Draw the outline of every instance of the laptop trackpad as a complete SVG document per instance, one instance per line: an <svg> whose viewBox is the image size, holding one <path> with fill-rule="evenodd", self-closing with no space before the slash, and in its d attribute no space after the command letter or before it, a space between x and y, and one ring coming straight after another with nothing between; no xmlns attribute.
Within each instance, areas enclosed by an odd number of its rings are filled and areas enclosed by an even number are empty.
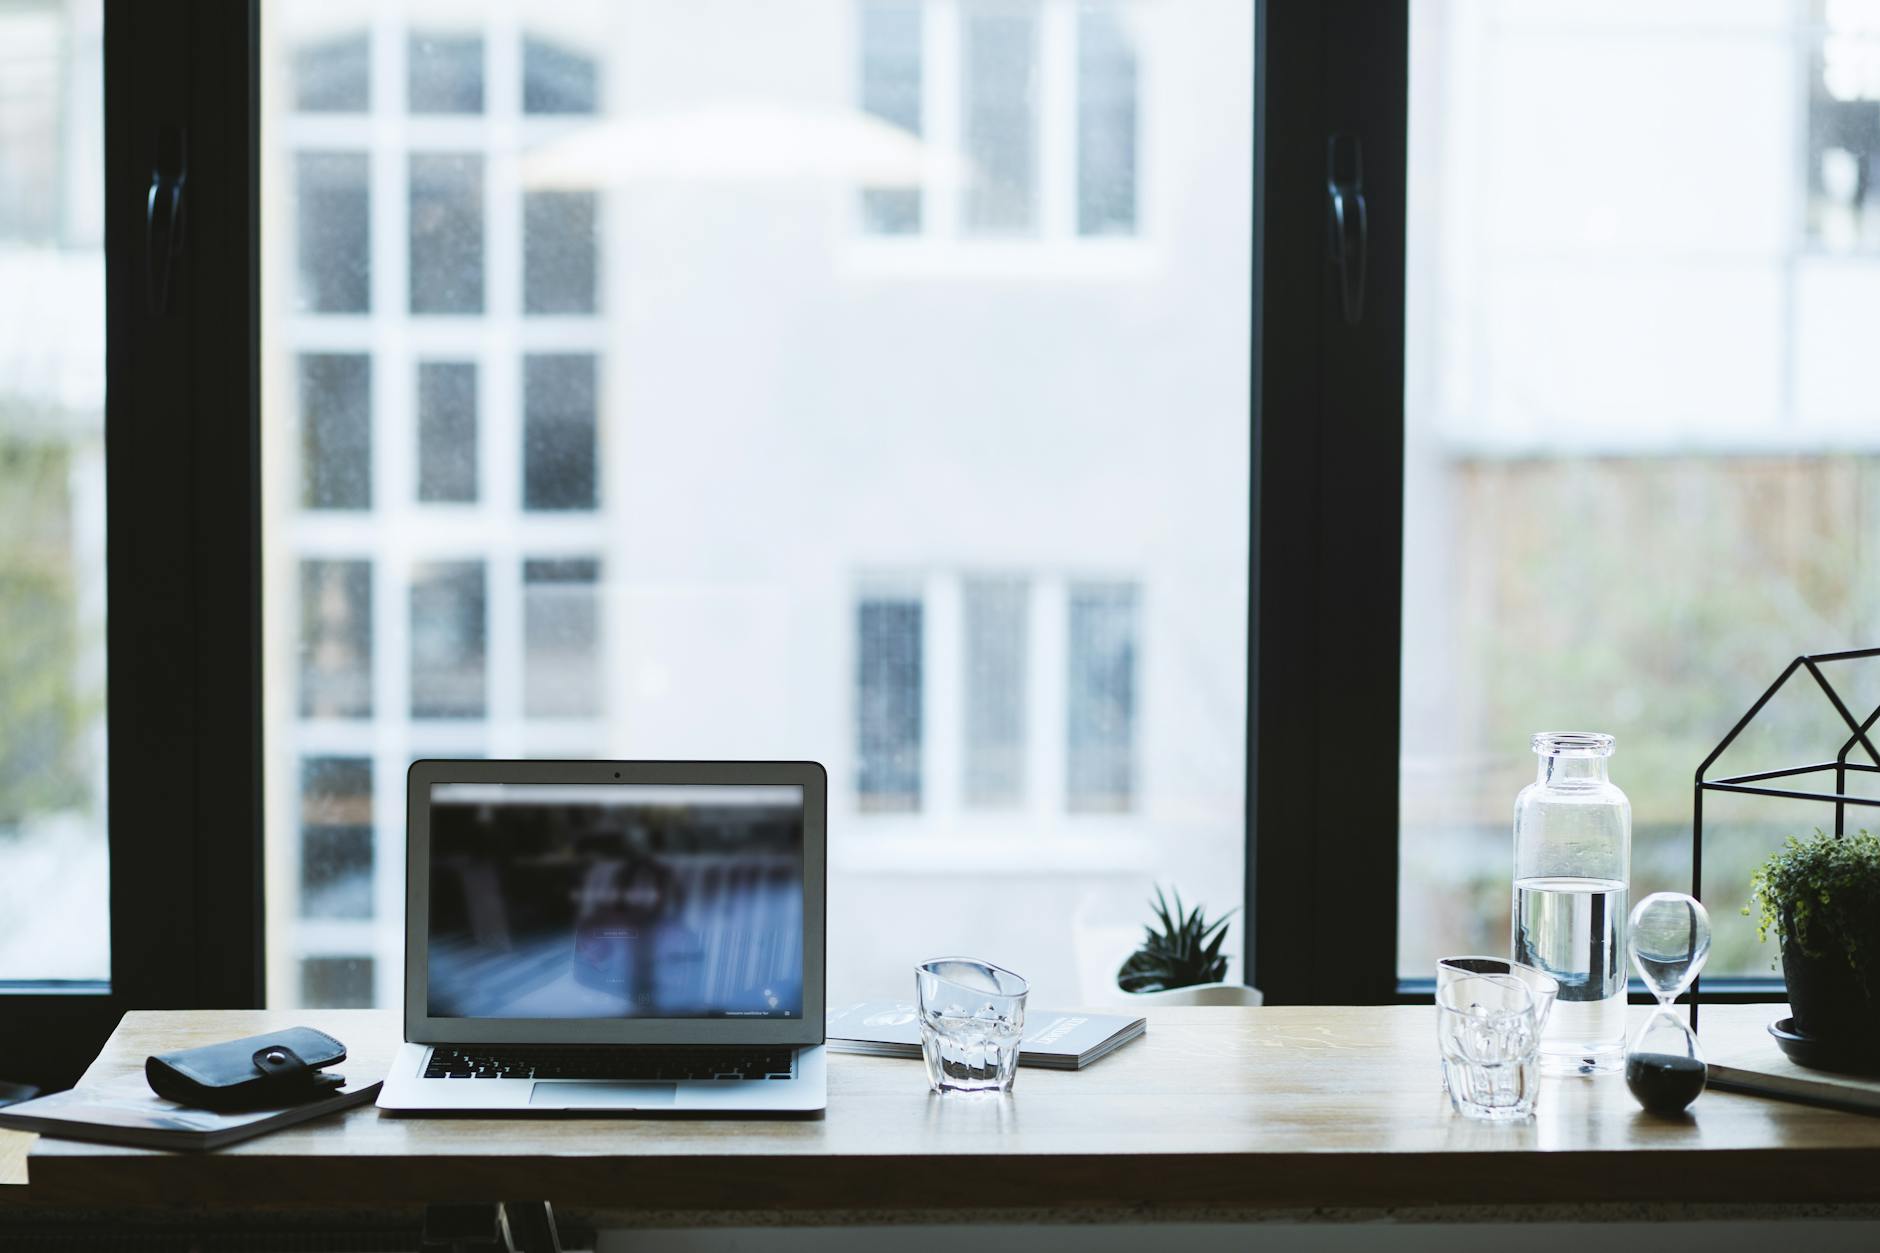
<svg viewBox="0 0 1880 1253"><path fill-rule="evenodd" d="M611 1082L581 1080L577 1081L541 1081L533 1084L530 1105L565 1108L654 1108L674 1105L677 1085L667 1082Z"/></svg>

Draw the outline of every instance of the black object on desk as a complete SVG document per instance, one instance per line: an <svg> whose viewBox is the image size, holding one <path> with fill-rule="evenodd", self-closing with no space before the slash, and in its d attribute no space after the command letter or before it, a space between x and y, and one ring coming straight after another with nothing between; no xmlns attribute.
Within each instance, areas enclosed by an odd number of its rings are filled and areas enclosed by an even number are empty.
<svg viewBox="0 0 1880 1253"><path fill-rule="evenodd" d="M191 1107L223 1111L251 1108L287 1106L329 1094L345 1083L344 1076L323 1069L346 1059L345 1045L331 1036L309 1027L298 1027L149 1057L144 1071L150 1088L163 1098Z"/></svg>

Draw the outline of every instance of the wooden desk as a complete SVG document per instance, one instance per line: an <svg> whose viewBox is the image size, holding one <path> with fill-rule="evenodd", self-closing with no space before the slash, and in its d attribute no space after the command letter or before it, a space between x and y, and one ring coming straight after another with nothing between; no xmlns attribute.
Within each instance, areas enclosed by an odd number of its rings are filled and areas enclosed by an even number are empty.
<svg viewBox="0 0 1880 1253"><path fill-rule="evenodd" d="M1654 1120L1638 1111L1620 1078L1547 1080L1536 1119L1524 1125L1482 1125L1453 1116L1439 1090L1430 1007L1168 1009L1153 1013L1148 1036L1081 1073L1022 1070L1014 1099L930 1097L917 1062L832 1055L828 1117L811 1121L650 1118L393 1118L369 1107L207 1155L187 1155L40 1140L27 1159L32 1201L99 1206L367 1206L528 1196L599 1212L891 1212L1102 1211L1128 1217L1187 1211L1432 1206L1557 1206L1587 1202L1872 1203L1880 1199L1880 1120L1726 1093L1708 1092L1685 1121ZM214 1011L131 1013L85 1078L94 1083L140 1067L146 1054L307 1021L347 1041L359 1071L384 1064L400 1037L391 1011ZM1775 1007L1707 1007L1705 1042L1762 1031Z"/></svg>

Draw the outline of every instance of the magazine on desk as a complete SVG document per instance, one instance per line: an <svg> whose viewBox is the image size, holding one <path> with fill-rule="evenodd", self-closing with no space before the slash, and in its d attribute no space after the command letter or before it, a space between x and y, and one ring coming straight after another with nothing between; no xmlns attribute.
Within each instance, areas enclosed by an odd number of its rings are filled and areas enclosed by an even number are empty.
<svg viewBox="0 0 1880 1253"><path fill-rule="evenodd" d="M222 1113L183 1106L155 1095L140 1072L95 1086L77 1088L0 1108L0 1128L36 1132L47 1137L163 1149L207 1150L230 1144L372 1101L382 1084L378 1080L345 1083L327 1096L291 1106Z"/></svg>
<svg viewBox="0 0 1880 1253"><path fill-rule="evenodd" d="M1142 1017L1056 1011L1030 1011L1019 1055L1019 1065L1070 1070L1081 1069L1145 1033L1146 1021ZM900 1058L918 1058L921 1053L916 1008L912 1002L885 1000L860 1002L828 1010L827 1046L831 1051Z"/></svg>

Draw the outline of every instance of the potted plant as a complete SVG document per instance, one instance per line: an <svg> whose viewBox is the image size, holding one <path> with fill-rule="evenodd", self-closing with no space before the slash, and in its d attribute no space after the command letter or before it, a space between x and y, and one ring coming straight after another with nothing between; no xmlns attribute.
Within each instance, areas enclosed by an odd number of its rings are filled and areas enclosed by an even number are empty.
<svg viewBox="0 0 1880 1253"><path fill-rule="evenodd" d="M1177 889L1172 910L1158 884L1154 904L1155 921L1145 926L1145 940L1117 971L1118 987L1136 1000L1151 999L1160 1003L1194 1005L1259 1005L1260 992L1244 985L1224 982L1229 958L1222 951L1231 910L1211 922L1206 918L1203 904L1185 912Z"/></svg>
<svg viewBox="0 0 1880 1253"><path fill-rule="evenodd" d="M1757 919L1759 939L1777 935L1795 1032L1833 1048L1880 1057L1880 837L1863 831L1856 835L1831 836L1817 830L1811 839L1792 837L1751 876L1751 903L1743 910Z"/></svg>

